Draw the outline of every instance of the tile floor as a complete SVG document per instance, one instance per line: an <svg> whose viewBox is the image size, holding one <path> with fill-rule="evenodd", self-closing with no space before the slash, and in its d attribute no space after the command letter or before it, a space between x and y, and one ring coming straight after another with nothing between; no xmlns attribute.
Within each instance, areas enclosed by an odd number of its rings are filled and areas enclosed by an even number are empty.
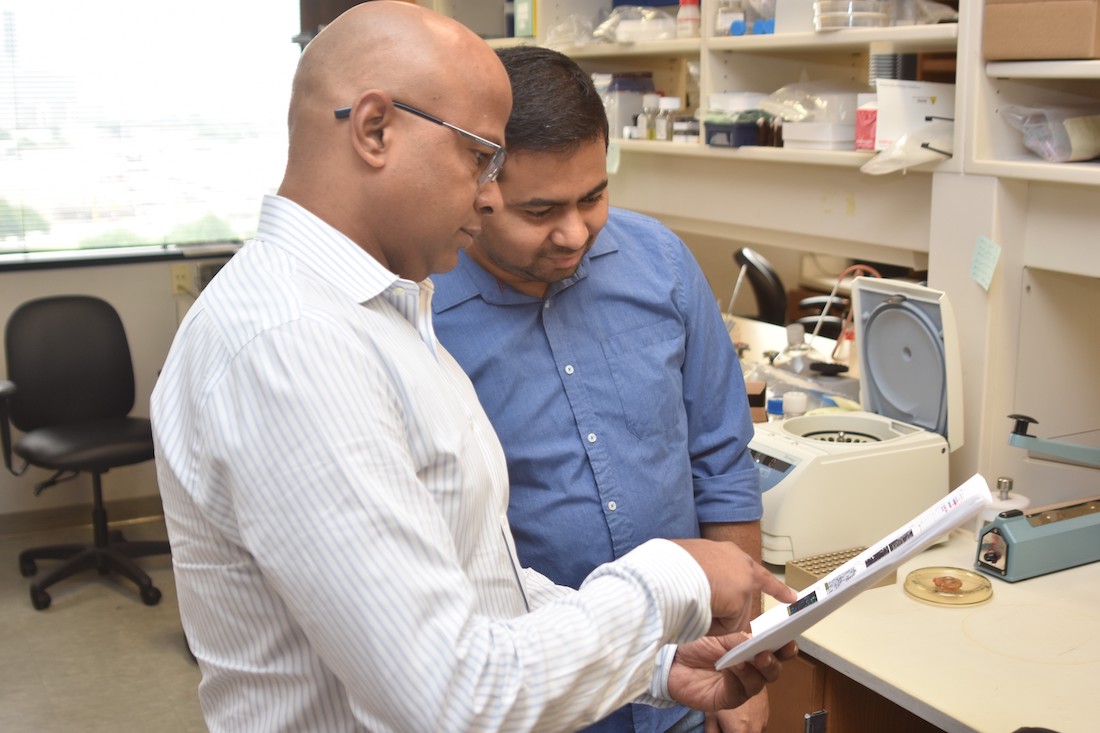
<svg viewBox="0 0 1100 733"><path fill-rule="evenodd" d="M86 526L17 535L0 535L0 729L10 733L187 733L205 731L197 698L198 668L187 653L179 618L169 556L159 556L138 560L164 595L157 606L144 606L131 582L104 578L93 572L81 573L50 588L51 607L37 612L30 603L29 580L20 576L17 557L22 548L57 543L87 541L92 530ZM132 539L166 539L163 521L157 518L112 524ZM42 561L40 572L55 563Z"/></svg>

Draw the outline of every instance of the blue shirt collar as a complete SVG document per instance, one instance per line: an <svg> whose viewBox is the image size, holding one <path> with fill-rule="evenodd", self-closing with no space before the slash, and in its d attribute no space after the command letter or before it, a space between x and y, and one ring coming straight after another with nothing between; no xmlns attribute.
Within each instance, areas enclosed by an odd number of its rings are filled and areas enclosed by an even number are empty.
<svg viewBox="0 0 1100 733"><path fill-rule="evenodd" d="M541 299L519 292L501 281L481 267L464 251L460 251L457 266L449 275L450 279L446 288L434 295L433 308L436 313L443 312L468 300L479 296L488 303L503 305L527 303ZM554 295L587 277L591 260L617 251L619 247L614 238L601 235L596 238L592 247L584 256L576 272L570 277L551 285L547 293L547 297Z"/></svg>

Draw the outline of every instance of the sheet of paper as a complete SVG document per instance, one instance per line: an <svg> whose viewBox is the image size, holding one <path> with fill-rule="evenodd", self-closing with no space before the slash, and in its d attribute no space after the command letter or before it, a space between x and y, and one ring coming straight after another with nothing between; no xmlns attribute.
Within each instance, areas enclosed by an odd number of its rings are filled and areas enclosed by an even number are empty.
<svg viewBox="0 0 1100 733"><path fill-rule="evenodd" d="M728 652L716 664L716 669L723 669L751 659L761 651L776 651L830 612L835 610L945 534L971 521L992 499L987 483L981 475L976 474L905 525L889 534L837 568L818 582L800 592L795 602L773 607L751 622L752 637Z"/></svg>

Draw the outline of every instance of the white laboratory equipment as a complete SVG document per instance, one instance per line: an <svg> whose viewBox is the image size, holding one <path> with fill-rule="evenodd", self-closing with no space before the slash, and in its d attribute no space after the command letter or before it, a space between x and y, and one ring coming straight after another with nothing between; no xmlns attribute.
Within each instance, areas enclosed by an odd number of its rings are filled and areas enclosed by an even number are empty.
<svg viewBox="0 0 1100 733"><path fill-rule="evenodd" d="M859 277L851 285L861 379L860 390L862 411L803 416L757 424L749 446L759 472L763 500L762 555L765 562L781 565L790 560L869 544L949 492L948 457L963 441L961 369L954 315L945 293L904 281Z"/></svg>

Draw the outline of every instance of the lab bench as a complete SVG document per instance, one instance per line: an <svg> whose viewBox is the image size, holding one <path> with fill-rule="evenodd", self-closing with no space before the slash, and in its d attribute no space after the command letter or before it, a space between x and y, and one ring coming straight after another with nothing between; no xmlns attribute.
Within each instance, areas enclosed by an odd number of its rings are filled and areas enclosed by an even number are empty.
<svg viewBox="0 0 1100 733"><path fill-rule="evenodd" d="M828 712L828 733L887 730L895 732L1010 733L1023 726L1043 727L1062 733L1090 733L1097 730L1097 684L1100 676L1100 562L1013 583L992 579L993 598L975 606L934 606L907 596L902 585L908 572L933 565L972 569L977 545L972 531L962 529L899 567L896 583L867 590L807 630L798 640L800 657L786 665L781 679L769 687L772 715L769 731L802 732L804 714L823 708Z"/></svg>

